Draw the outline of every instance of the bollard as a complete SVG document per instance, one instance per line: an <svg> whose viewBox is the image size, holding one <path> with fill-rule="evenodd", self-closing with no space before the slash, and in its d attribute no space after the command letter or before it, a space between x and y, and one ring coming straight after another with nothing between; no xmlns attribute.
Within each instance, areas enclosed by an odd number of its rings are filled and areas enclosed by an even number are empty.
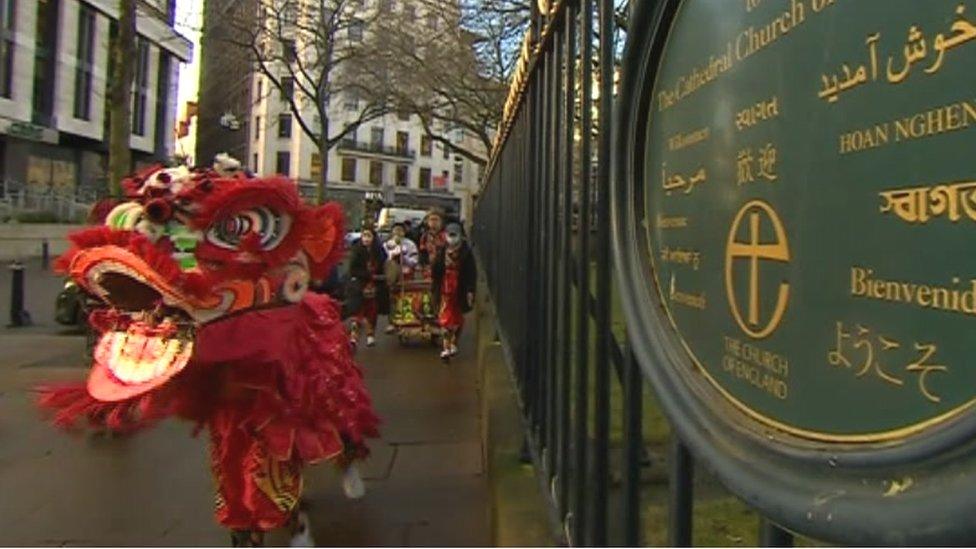
<svg viewBox="0 0 976 549"><path fill-rule="evenodd" d="M49 243L47 239L42 240L42 269L45 271L49 269L49 262L50 258L49 249Z"/></svg>
<svg viewBox="0 0 976 549"><path fill-rule="evenodd" d="M24 265L16 261L10 266L12 276L11 293L10 320L9 327L20 327L29 326L31 323L30 314L25 310L24 303L25 284L24 275Z"/></svg>

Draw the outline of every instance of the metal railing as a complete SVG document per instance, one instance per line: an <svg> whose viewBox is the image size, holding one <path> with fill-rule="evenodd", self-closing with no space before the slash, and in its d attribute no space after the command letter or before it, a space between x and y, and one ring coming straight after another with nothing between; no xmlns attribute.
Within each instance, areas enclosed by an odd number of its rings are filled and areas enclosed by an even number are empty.
<svg viewBox="0 0 976 549"><path fill-rule="evenodd" d="M348 151L377 154L381 155L408 159L412 159L416 157L416 151L406 147L392 146L376 143L359 141L347 139L341 141L337 147L339 151Z"/></svg>
<svg viewBox="0 0 976 549"><path fill-rule="evenodd" d="M562 0L543 15L536 10L533 20L534 39L524 60L525 72L514 79L522 93L512 95L475 211L472 239L495 309L499 337L516 381L525 424L526 444L554 516L561 544L602 546L612 544L639 545L646 530L641 474L648 461L643 436L645 380L631 353L613 306L610 187L612 121L617 23L612 0ZM666 462L668 481L667 544L686 547L692 543L694 462L687 446L672 436ZM792 535L765 520L760 520L759 543L778 546L792 544ZM611 448L611 423L621 426L619 448ZM610 462L611 450L620 450L620 463ZM611 473L620 489L612 490Z"/></svg>
<svg viewBox="0 0 976 549"><path fill-rule="evenodd" d="M92 189L84 188L75 189L67 193L56 192L52 190L37 189L11 182L4 182L0 189L0 218L15 218L23 216L33 216L39 218L48 217L52 222L67 223L77 223L85 220L93 204L100 198L99 193Z"/></svg>

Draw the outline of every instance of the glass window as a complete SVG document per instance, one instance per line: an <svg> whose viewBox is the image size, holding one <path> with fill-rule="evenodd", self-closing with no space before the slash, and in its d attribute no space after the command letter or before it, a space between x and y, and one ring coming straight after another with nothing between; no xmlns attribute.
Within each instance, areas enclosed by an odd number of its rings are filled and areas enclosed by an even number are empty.
<svg viewBox="0 0 976 549"><path fill-rule="evenodd" d="M343 182L355 182L356 178L356 174L357 162L355 158L342 158L342 164L341 177Z"/></svg>
<svg viewBox="0 0 976 549"><path fill-rule="evenodd" d="M77 37L77 63L75 72L74 117L86 121L91 119L91 100L93 77L93 70L95 37L96 13L88 4L80 4Z"/></svg>
<svg viewBox="0 0 976 549"><path fill-rule="evenodd" d="M261 134L261 125L262 119L260 115L256 116L255 115L254 128L253 132L255 141L259 141Z"/></svg>
<svg viewBox="0 0 976 549"><path fill-rule="evenodd" d="M395 173L395 182L396 186L403 187L407 187L409 178L409 169L407 165L397 165Z"/></svg>
<svg viewBox="0 0 976 549"><path fill-rule="evenodd" d="M283 101L289 101L294 98L295 88L295 79L292 77L281 77L281 95Z"/></svg>
<svg viewBox="0 0 976 549"><path fill-rule="evenodd" d="M429 135L422 135L421 140L421 144L420 149L421 156L430 157L432 154L432 141Z"/></svg>
<svg viewBox="0 0 976 549"><path fill-rule="evenodd" d="M419 173L419 188L427 190L431 189L432 172L430 168L420 168Z"/></svg>
<svg viewBox="0 0 976 549"><path fill-rule="evenodd" d="M399 155L408 155L409 139L409 133L405 131L398 131L397 134L396 148Z"/></svg>
<svg viewBox="0 0 976 549"><path fill-rule="evenodd" d="M380 186L383 184L383 180L384 164L379 161L372 161L370 164L370 183L375 186Z"/></svg>
<svg viewBox="0 0 976 549"><path fill-rule="evenodd" d="M344 106L345 110L350 111L354 111L358 110L359 106L359 98L357 90L349 90L344 93Z"/></svg>
<svg viewBox="0 0 976 549"><path fill-rule="evenodd" d="M0 96L8 99L12 97L13 60L16 45L15 40L16 0L0 0Z"/></svg>
<svg viewBox="0 0 976 549"><path fill-rule="evenodd" d="M362 20L357 19L353 19L349 24L348 29L348 36L350 41L355 42L360 42L363 40L364 28L364 24Z"/></svg>
<svg viewBox="0 0 976 549"><path fill-rule="evenodd" d="M281 175L290 176L290 167L291 159L290 152L286 151L278 151L276 157L276 173Z"/></svg>
<svg viewBox="0 0 976 549"><path fill-rule="evenodd" d="M259 173L259 157L258 153L253 153L252 159L253 165L252 163L252 168L255 173Z"/></svg>
<svg viewBox="0 0 976 549"><path fill-rule="evenodd" d="M146 113L148 94L150 53L150 44L145 38L139 37L137 40L137 47L133 101L132 124L132 133L139 136L144 136L146 132Z"/></svg>
<svg viewBox="0 0 976 549"><path fill-rule="evenodd" d="M384 128L380 127L371 127L371 144L376 147L381 147L384 142Z"/></svg>
<svg viewBox="0 0 976 549"><path fill-rule="evenodd" d="M442 145L443 159L448 160L450 159L450 148L446 143L442 143Z"/></svg>
<svg viewBox="0 0 976 549"><path fill-rule="evenodd" d="M297 55L296 45L294 40L290 39L284 39L281 41L282 45L282 51L284 59L286 63L292 63L296 61Z"/></svg>
<svg viewBox="0 0 976 549"><path fill-rule="evenodd" d="M279 115L278 126L278 138L290 138L292 135L292 115L289 113L284 113Z"/></svg>

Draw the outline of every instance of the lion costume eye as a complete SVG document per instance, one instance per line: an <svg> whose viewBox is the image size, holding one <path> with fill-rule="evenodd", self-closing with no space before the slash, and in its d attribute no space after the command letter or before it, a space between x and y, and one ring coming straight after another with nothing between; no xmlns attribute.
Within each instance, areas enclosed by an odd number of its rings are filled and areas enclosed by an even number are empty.
<svg viewBox="0 0 976 549"><path fill-rule="evenodd" d="M287 235L290 228L291 219L286 215L282 215L266 207L259 207L238 212L215 222L207 232L207 240L212 244L221 248L231 250L239 248L241 242L248 234L256 234L260 239L261 250L271 250L277 247Z"/></svg>

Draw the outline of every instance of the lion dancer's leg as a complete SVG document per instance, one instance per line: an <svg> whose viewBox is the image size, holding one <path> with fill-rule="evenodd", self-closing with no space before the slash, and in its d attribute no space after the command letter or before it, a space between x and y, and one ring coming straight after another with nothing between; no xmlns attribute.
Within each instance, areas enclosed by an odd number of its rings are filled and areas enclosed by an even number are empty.
<svg viewBox="0 0 976 549"><path fill-rule="evenodd" d="M301 467L295 460L278 460L268 454L263 441L249 433L235 422L226 421L223 429L216 421L211 426L211 458L217 493L215 513L217 521L231 531L231 542L234 547L249 547L262 546L266 532L283 527L290 527L292 546L313 546L307 515L300 505L302 489Z"/></svg>
<svg viewBox="0 0 976 549"><path fill-rule="evenodd" d="M378 316L378 310L377 299L374 297L365 300L363 304L363 317L366 327L366 343L367 347L372 347L375 343L375 332Z"/></svg>

